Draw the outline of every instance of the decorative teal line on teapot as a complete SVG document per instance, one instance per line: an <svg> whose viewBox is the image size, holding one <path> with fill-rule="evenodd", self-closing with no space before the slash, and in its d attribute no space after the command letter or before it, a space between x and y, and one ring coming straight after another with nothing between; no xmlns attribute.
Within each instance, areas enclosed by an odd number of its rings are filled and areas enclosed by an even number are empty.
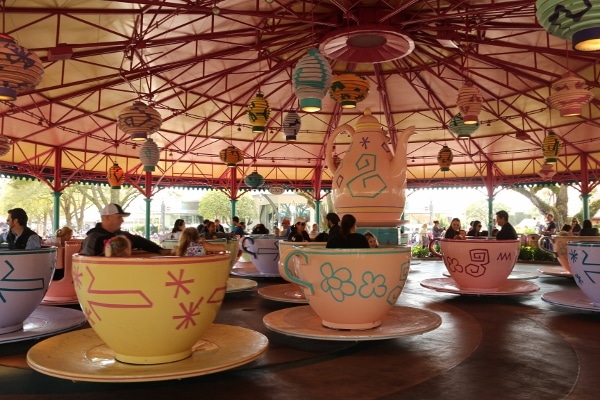
<svg viewBox="0 0 600 400"><path fill-rule="evenodd" d="M332 133L326 149L326 164L333 173L332 192L333 200L337 213L341 215L349 213L354 215L361 226L397 226L404 210L407 166L406 157L408 140L416 128L412 126L399 132L396 148L392 149L391 144L377 119L371 115L371 111L366 109L363 116L358 119L355 129L347 124L339 126ZM350 133L351 142L347 152L339 164L334 161L333 147L338 134L343 132Z"/></svg>

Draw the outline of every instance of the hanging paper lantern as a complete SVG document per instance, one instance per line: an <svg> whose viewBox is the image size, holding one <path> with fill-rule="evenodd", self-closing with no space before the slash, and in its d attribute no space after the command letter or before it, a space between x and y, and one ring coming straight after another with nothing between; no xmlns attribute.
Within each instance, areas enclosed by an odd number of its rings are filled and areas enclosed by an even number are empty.
<svg viewBox="0 0 600 400"><path fill-rule="evenodd" d="M449 147L448 148L445 144L440 151L439 150L437 160L441 171L449 171L453 160L453 154Z"/></svg>
<svg viewBox="0 0 600 400"><path fill-rule="evenodd" d="M462 87L458 90L457 104L465 125L478 124L478 117L482 107L483 99L479 91L472 81L466 81Z"/></svg>
<svg viewBox="0 0 600 400"><path fill-rule="evenodd" d="M113 166L109 169L107 175L107 179L112 189L120 189L124 181L124 172L122 168L115 162L114 162Z"/></svg>
<svg viewBox="0 0 600 400"><path fill-rule="evenodd" d="M600 4L595 1L569 0L537 0L536 5L536 16L541 26L551 35L565 40L572 41L572 49L580 51L595 51L600 50Z"/></svg>
<svg viewBox="0 0 600 400"><path fill-rule="evenodd" d="M227 167L235 167L237 163L243 160L243 153L239 149L231 145L226 148L220 151L219 156L222 161L226 163Z"/></svg>
<svg viewBox="0 0 600 400"><path fill-rule="evenodd" d="M143 171L155 171L155 167L158 162L160 157L160 153L157 145L152 138L148 138L141 146L139 152L139 157L141 161L144 166Z"/></svg>
<svg viewBox="0 0 600 400"><path fill-rule="evenodd" d="M544 179L548 180L552 178L553 178L556 173L555 169L554 168L554 164L546 163L541 168L538 172L537 174Z"/></svg>
<svg viewBox="0 0 600 400"><path fill-rule="evenodd" d="M325 57L315 48L311 48L297 63L292 76L295 95L299 99L300 109L306 112L316 112L321 110L322 106L321 100L326 94L331 85L332 75L331 66Z"/></svg>
<svg viewBox="0 0 600 400"><path fill-rule="evenodd" d="M263 185L265 180L263 176L261 175L256 171L254 171L246 177L244 181L248 186L253 188L257 188Z"/></svg>
<svg viewBox="0 0 600 400"><path fill-rule="evenodd" d="M118 116L117 123L119 128L125 133L130 135L132 140L143 141L141 140L146 140L148 134L152 134L160 129L162 122L161 114L153 108L140 101L135 101L132 106L123 109Z"/></svg>
<svg viewBox="0 0 600 400"><path fill-rule="evenodd" d="M558 136L554 131L549 131L548 135L547 135L542 144L543 155L547 163L554 163L558 161L558 157L560 150L562 146L562 142Z"/></svg>
<svg viewBox="0 0 600 400"><path fill-rule="evenodd" d="M566 73L557 81L552 86L553 94L547 99L549 106L560 111L560 116L577 116L582 114L582 110L585 105L589 103L594 96L592 92L587 89L585 80L577 76L570 71Z"/></svg>
<svg viewBox="0 0 600 400"><path fill-rule="evenodd" d="M459 139L468 139L480 126L479 122L469 125L465 124L462 115L459 113L450 120L448 124L448 129L453 133L457 135Z"/></svg>
<svg viewBox="0 0 600 400"><path fill-rule="evenodd" d="M252 125L252 132L264 132L271 111L268 103L264 97L263 93L258 93L251 101L248 107L248 116Z"/></svg>
<svg viewBox="0 0 600 400"><path fill-rule="evenodd" d="M0 34L0 100L7 101L14 101L19 94L33 90L41 82L44 71L42 62L36 54L17 44L15 40L10 36L5 34Z"/></svg>
<svg viewBox="0 0 600 400"><path fill-rule="evenodd" d="M345 73L333 77L329 92L330 96L341 105L342 108L355 108L357 103L365 99L368 95L370 86L366 77L351 73Z"/></svg>
<svg viewBox="0 0 600 400"><path fill-rule="evenodd" d="M10 152L10 143L9 139L5 136L1 134L0 135L0 156L3 156Z"/></svg>
<svg viewBox="0 0 600 400"><path fill-rule="evenodd" d="M295 141L296 137L300 130L301 124L301 120L299 114L294 110L290 110L287 114L284 119L283 124L283 130L286 137L286 141Z"/></svg>

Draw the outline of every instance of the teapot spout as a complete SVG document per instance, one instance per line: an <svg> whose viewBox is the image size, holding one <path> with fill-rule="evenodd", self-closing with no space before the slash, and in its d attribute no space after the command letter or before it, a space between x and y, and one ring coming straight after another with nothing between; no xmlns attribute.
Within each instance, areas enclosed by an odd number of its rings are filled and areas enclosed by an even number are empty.
<svg viewBox="0 0 600 400"><path fill-rule="evenodd" d="M406 157L407 153L408 141L411 135L415 134L415 126L411 126L398 133L396 147L394 153L394 158L392 164L392 168L396 171L400 170L404 170L404 175L406 171Z"/></svg>

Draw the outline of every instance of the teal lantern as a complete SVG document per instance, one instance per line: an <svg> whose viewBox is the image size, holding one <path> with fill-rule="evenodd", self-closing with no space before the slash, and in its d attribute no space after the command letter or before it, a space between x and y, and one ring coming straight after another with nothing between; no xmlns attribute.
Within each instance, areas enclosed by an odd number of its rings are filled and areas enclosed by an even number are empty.
<svg viewBox="0 0 600 400"><path fill-rule="evenodd" d="M265 181L264 177L261 175L256 171L254 171L246 177L244 181L248 186L253 188L257 188L263 185Z"/></svg>
<svg viewBox="0 0 600 400"><path fill-rule="evenodd" d="M566 40L572 41L572 46L574 50L583 51L596 51L600 50L600 2L589 0L536 0L536 17L543 28L551 35Z"/></svg>
<svg viewBox="0 0 600 400"><path fill-rule="evenodd" d="M332 69L327 59L315 48L311 48L304 56L300 58L293 72L292 76L294 91L299 101L301 111L309 112L316 112L321 110L322 106L321 100L327 93L331 85L332 79Z"/></svg>
<svg viewBox="0 0 600 400"><path fill-rule="evenodd" d="M456 134L459 139L469 139L472 134L478 129L480 125L478 121L476 124L465 124L462 115L459 113L451 119L448 124L448 128L452 133Z"/></svg>

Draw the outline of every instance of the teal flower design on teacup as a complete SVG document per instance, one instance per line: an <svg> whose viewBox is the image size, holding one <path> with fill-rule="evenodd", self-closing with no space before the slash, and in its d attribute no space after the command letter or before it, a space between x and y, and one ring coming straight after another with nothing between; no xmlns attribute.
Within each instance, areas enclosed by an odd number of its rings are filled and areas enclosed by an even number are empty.
<svg viewBox="0 0 600 400"><path fill-rule="evenodd" d="M381 275L374 275L372 272L368 271L363 274L362 279L363 283L359 289L359 295L363 298L368 298L372 296L382 297L386 294L387 288L385 284L386 282L385 276Z"/></svg>
<svg viewBox="0 0 600 400"><path fill-rule="evenodd" d="M329 292L334 299L339 302L342 302L346 296L353 296L356 292L356 287L352 280L352 274L350 270L344 267L334 270L333 266L329 263L325 263L321 265L320 270L322 275L325 279L321 281L321 288L325 293Z"/></svg>

